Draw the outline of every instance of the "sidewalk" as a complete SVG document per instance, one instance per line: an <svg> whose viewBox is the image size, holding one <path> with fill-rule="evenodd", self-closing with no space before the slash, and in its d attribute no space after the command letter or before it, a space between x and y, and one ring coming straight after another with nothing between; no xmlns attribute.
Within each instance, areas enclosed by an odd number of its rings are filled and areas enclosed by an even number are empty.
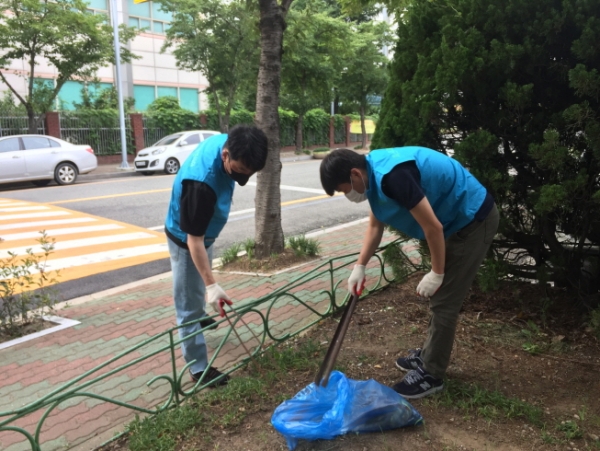
<svg viewBox="0 0 600 451"><path fill-rule="evenodd" d="M79 181L92 181L113 178L127 177L131 176L146 177L140 173L136 173L133 163L129 163L129 168L125 169L120 168L120 163L114 163L110 164L99 164L97 168L88 174L83 174L79 175ZM280 156L281 162L290 162L313 159L311 155L301 154L296 154L293 152L281 152Z"/></svg>
<svg viewBox="0 0 600 451"><path fill-rule="evenodd" d="M76 377L175 325L175 318L171 292L172 282L170 273L133 285L77 300L56 313L60 316L79 321L79 325L0 351L0 412L10 411L34 402ZM40 439L43 451L63 449L91 450L121 431L137 415L134 410L87 396L64 400L50 414L43 424ZM82 391L146 408L150 408L164 402L170 389L164 379L147 386L154 376L172 373L169 352L157 353L151 358L131 366ZM297 330L318 318L297 300L308 303L318 311L324 312L328 297L323 292L330 282L327 276L303 284L290 296L279 298L267 313L267 306L261 310L268 318L269 330L277 337L292 329ZM323 260L268 276L225 273L217 273L217 281L239 305L255 300L286 284L322 263ZM353 223L313 234L321 246L321 253L324 259L358 252L367 224L364 219ZM225 323L206 334L210 357L226 338L214 365L220 368L229 368L247 355ZM2 431L0 435L0 450L17 451L31 449L24 436L12 431ZM99 373L105 373L143 355L156 352L165 342L154 342L138 349L124 358L102 369ZM46 409L25 416L10 425L20 427L32 434ZM351 271L351 265L334 274L336 280L342 280L338 288L340 296L345 292L345 280ZM256 347L256 340L244 326L238 324L236 328L250 348ZM257 313L244 318L251 326L263 329ZM370 277L367 286L373 283L377 262L374 257L370 265ZM178 348L176 354L178 371L184 367ZM383 243L394 239L386 232ZM190 380L186 373L182 380ZM97 377L97 373L84 380Z"/></svg>

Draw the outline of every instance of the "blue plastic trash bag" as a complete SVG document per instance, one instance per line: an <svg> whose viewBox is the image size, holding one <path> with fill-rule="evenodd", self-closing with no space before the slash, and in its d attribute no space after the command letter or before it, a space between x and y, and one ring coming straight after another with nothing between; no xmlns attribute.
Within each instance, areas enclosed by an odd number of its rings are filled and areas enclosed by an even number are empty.
<svg viewBox="0 0 600 451"><path fill-rule="evenodd" d="M373 432L420 424L423 420L421 415L400 395L390 388L373 380L357 381L349 379L340 371L332 371L327 387L317 386L313 383L302 390L293 398L280 404L274 412L271 421L273 425L284 437L290 450L294 450L300 439L312 440L321 439L330 439L349 432Z"/></svg>

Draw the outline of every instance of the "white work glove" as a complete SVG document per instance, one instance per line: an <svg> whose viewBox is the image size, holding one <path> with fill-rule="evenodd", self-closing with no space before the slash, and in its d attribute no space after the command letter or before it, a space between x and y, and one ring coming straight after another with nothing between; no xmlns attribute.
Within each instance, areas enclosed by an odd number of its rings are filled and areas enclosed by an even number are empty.
<svg viewBox="0 0 600 451"><path fill-rule="evenodd" d="M427 274L425 275L417 287L417 295L428 298L434 295L442 284L444 278L444 274L437 274L432 270Z"/></svg>
<svg viewBox="0 0 600 451"><path fill-rule="evenodd" d="M352 294L357 294L360 296L364 288L365 282L366 281L365 276L365 266L356 264L348 280L348 291Z"/></svg>
<svg viewBox="0 0 600 451"><path fill-rule="evenodd" d="M232 305L232 302L229 297L221 287L216 283L206 287L207 303L218 313L222 316L226 315L225 314L222 304Z"/></svg>

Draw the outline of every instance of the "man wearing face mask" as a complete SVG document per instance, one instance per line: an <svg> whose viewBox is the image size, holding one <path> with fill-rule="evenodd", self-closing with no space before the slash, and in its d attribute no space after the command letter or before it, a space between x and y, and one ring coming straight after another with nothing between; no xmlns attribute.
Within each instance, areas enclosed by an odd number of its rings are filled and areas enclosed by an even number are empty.
<svg viewBox="0 0 600 451"><path fill-rule="evenodd" d="M403 147L375 150L365 156L348 149L335 149L321 163L320 174L323 187L330 196L336 191L343 192L350 201L357 202L368 200L371 208L369 222L359 257L348 281L348 291L360 294L364 286L366 265L381 241L385 223L414 238L427 241L430 250L432 270L418 283L417 294L429 299L431 313L427 338L422 348L409 351L408 355L397 359L396 366L408 374L392 388L407 398L420 398L443 390L443 381L450 359L460 309L498 228L498 212L492 196L461 164L439 152L421 147Z"/></svg>
<svg viewBox="0 0 600 451"><path fill-rule="evenodd" d="M218 313L220 300L232 305L230 298L216 282L211 269L213 243L227 222L236 181L242 187L254 173L263 169L266 163L268 145L267 138L261 130L253 126L239 125L232 128L228 134L216 135L202 142L192 153L181 167L174 181L165 227L173 274L173 290L177 324L192 323L179 329L180 339L186 337L216 322L211 319L201 319L207 316L205 308L206 302ZM227 384L229 378L212 366L208 368L208 358L204 335L199 333L182 342L182 353L187 363L192 362L190 373L193 380L198 381L204 374L203 384L210 383L214 386Z"/></svg>

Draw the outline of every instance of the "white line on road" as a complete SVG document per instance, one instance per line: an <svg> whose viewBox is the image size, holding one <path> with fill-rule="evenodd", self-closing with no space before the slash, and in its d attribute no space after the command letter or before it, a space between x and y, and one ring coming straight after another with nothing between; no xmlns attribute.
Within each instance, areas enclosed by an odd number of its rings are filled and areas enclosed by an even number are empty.
<svg viewBox="0 0 600 451"><path fill-rule="evenodd" d="M121 229L125 228L124 226L117 224L103 224L84 227L73 227L48 230L46 233L48 237L70 234L85 233L110 230ZM24 232L15 234L3 235L2 238L6 241L12 241L32 238L36 238L40 236L39 232Z"/></svg>
<svg viewBox="0 0 600 451"><path fill-rule="evenodd" d="M51 220L31 222L27 222L7 224L0 225L0 230L6 230L19 229L33 227L44 227L58 225L71 224L97 221L97 218L85 217L78 218L71 218L55 220Z"/></svg>
<svg viewBox="0 0 600 451"><path fill-rule="evenodd" d="M65 211L51 211L49 212L44 212L34 213L22 214L4 215L0 215L0 221L6 220L19 219L36 218L45 217L60 216L69 215L72 213Z"/></svg>
<svg viewBox="0 0 600 451"><path fill-rule="evenodd" d="M157 244L107 251L79 256L50 260L45 264L45 271L53 271L66 268L92 264L106 262L156 253L168 252L168 248L166 243Z"/></svg>
<svg viewBox="0 0 600 451"><path fill-rule="evenodd" d="M44 210L48 210L51 208L47 206L38 206L32 205L34 206L14 207L12 206L4 208L0 207L0 212L10 212L27 211Z"/></svg>
<svg viewBox="0 0 600 451"><path fill-rule="evenodd" d="M315 189L311 188L301 187L286 185L280 185L280 190L285 190L303 192L321 194L326 194L324 190L322 189ZM248 182L247 185L253 186L257 186L257 182Z"/></svg>
<svg viewBox="0 0 600 451"><path fill-rule="evenodd" d="M76 248L103 244L107 244L146 238L157 238L153 235L145 232L136 232L117 235L111 235L74 240L54 243L54 251L57 251ZM10 249L10 252L17 255L25 255L27 249L32 249L33 253L42 253L45 251L39 246L33 248L30 246ZM10 257L8 249L4 251L0 251L0 258L5 258ZM108 252L118 252L117 250Z"/></svg>

